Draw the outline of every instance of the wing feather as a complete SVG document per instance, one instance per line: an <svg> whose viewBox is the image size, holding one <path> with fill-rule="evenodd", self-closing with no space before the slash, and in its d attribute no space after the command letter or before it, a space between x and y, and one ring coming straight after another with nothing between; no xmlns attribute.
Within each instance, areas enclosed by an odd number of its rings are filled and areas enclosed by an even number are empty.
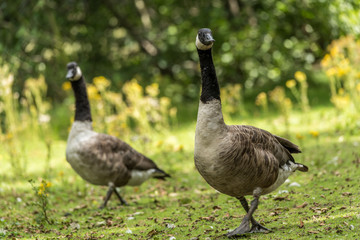
<svg viewBox="0 0 360 240"><path fill-rule="evenodd" d="M81 142L79 147L77 149L77 153L80 158L83 159L82 164L87 164L86 168L91 169L97 174L96 178L99 179L103 178L105 182L110 179L114 182L116 186L121 186L126 184L130 178L132 170L136 170L145 171L150 169L154 169L162 172L153 161L142 154L138 152L125 142L113 136L105 134L97 134L90 138L85 142ZM86 179L91 182L91 177L87 176L82 176Z"/></svg>
<svg viewBox="0 0 360 240"><path fill-rule="evenodd" d="M286 146L291 146L291 142L281 137L280 142L277 137L269 132L252 126L242 125L232 125L228 128L231 135L231 147L226 148L220 155L222 159L231 159L233 162L233 169L235 169L235 174L249 180L253 184L262 187L268 187L274 183L277 179L279 170L282 166L290 161L294 161L294 159L289 151ZM282 143L288 144L285 146ZM253 186L249 186L250 189Z"/></svg>

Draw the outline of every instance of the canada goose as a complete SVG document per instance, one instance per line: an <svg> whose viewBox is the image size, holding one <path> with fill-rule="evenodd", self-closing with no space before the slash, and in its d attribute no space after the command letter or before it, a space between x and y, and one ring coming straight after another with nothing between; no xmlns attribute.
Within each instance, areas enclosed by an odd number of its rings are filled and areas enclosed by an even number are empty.
<svg viewBox="0 0 360 240"><path fill-rule="evenodd" d="M110 187L103 203L99 208L104 208L114 191L121 203L127 205L126 201L121 197L116 188L127 185L132 186L136 186L141 184L146 180L150 178L164 179L171 176L162 170L150 159L133 149L130 145L115 137L108 135L94 132L92 128L92 120L89 102L86 89L86 83L79 66L76 62L71 62L67 64L67 73L66 77L71 83L75 96L75 119L68 137L66 152L66 158L74 170L85 180L94 185L105 185Z"/></svg>
<svg viewBox="0 0 360 240"><path fill-rule="evenodd" d="M211 52L214 40L210 29L202 28L198 32L196 39L196 45L200 61L202 89L199 105L195 137L195 147L194 158L196 167L207 183L220 192L237 198L247 213L243 219L239 227L227 234L228 237L236 237L246 233L270 231L258 223L252 216L258 205L260 196L269 193L277 188L296 170L305 172L309 169L304 165L296 163L291 153L301 153L299 147L288 140L272 134L267 131L252 126L240 125L228 125L224 123L221 106L220 92ZM253 195L254 199L249 207L245 195Z"/></svg>

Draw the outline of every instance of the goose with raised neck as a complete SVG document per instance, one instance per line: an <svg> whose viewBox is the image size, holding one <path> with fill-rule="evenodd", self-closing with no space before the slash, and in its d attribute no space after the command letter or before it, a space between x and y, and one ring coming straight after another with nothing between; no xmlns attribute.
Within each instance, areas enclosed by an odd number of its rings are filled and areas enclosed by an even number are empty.
<svg viewBox="0 0 360 240"><path fill-rule="evenodd" d="M75 116L74 120L77 121L92 121L90 105L88 98L86 84L84 77L81 74L81 77L77 80L72 80L71 83L72 87L75 97ZM78 71L81 71L79 67Z"/></svg>
<svg viewBox="0 0 360 240"><path fill-rule="evenodd" d="M93 132L90 105L87 94L86 83L80 68L76 62L70 62L67 66L67 73L66 77L71 83L75 97L75 119L68 137L66 152L66 158L74 170L78 174L85 180L92 184L109 186L106 196L100 208L104 208L107 204L113 192L117 196L121 203L126 205L127 203L117 191L116 187L129 186L138 186L148 179L153 178L164 180L171 176L162 170L149 158L138 152L129 145L116 137L110 135Z"/></svg>
<svg viewBox="0 0 360 240"><path fill-rule="evenodd" d="M291 153L301 153L299 147L288 140L274 135L267 131L252 126L242 125L226 125L223 119L219 87L211 52L214 41L211 30L207 28L203 28L198 31L196 39L196 45L200 62L202 84L195 135L195 142L194 159L196 168L208 184L220 192L237 198L240 202L246 213L239 227L227 234L228 237L236 237L248 233L270 231L254 219L253 214L258 205L259 197L275 190L296 170L305 172L309 170L304 164L296 163ZM249 207L245 195L252 195L254 199Z"/></svg>

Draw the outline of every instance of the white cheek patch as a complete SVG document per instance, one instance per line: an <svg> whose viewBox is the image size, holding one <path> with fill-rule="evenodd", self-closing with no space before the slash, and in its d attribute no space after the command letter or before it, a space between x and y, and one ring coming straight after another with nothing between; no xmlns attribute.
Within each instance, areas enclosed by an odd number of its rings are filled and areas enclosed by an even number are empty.
<svg viewBox="0 0 360 240"><path fill-rule="evenodd" d="M206 45L202 43L201 42L198 37L198 34L196 37L196 47L200 50L206 50L210 49L213 45L213 43L209 44L211 45Z"/></svg>
<svg viewBox="0 0 360 240"><path fill-rule="evenodd" d="M74 81L75 81L79 80L82 76L82 72L79 66L76 67L76 72L75 76L71 79L69 80Z"/></svg>
<svg viewBox="0 0 360 240"><path fill-rule="evenodd" d="M82 75L82 74L81 70L79 66L77 66L76 70L76 74L74 78L76 80L80 79Z"/></svg>

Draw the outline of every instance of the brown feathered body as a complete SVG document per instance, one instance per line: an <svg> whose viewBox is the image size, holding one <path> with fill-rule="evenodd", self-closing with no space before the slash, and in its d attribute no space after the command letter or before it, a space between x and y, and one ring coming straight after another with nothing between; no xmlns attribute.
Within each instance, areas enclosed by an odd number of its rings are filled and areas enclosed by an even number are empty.
<svg viewBox="0 0 360 240"><path fill-rule="evenodd" d="M73 168L82 178L90 183L97 185L107 185L111 183L118 187L126 185L139 185L149 178L153 177L162 178L169 176L158 168L154 162L150 159L138 152L129 145L121 140L115 137L109 135L97 133L93 131L90 121L75 121L70 132L66 152L66 158Z"/></svg>
<svg viewBox="0 0 360 240"><path fill-rule="evenodd" d="M240 125L225 125L223 118L220 100L214 99L206 103L200 102L196 129L195 144L195 154L194 158L196 167L205 180L215 189L225 194L236 197L254 194L255 189L261 194L265 194L274 190L278 187L296 170L307 171L307 167L301 164L295 163L291 153L297 153L301 151L296 145L285 139L274 135L264 130L252 126Z"/></svg>

